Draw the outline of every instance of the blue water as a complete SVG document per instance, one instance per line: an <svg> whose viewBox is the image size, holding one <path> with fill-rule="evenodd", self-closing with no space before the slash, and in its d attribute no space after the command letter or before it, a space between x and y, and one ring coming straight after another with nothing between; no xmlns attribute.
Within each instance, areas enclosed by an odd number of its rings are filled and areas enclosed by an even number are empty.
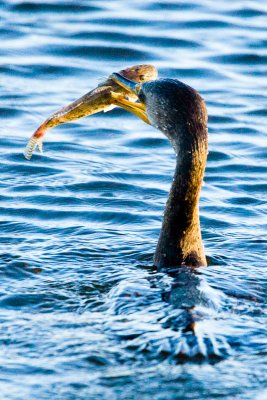
<svg viewBox="0 0 267 400"><path fill-rule="evenodd" d="M265 0L243 1L239 0L139 1L40 0L36 1L2 0L0 4L1 137L0 230L1 289L0 306L0 397L5 400L148 399L266 399L267 352L266 335L266 213L267 165L266 161L267 101L267 6ZM160 76L177 78L198 89L207 102L209 117L209 155L200 205L202 233L209 266L191 277L155 271L152 260L175 164L175 155L167 140L162 134L123 110L117 109L58 127L48 132L44 144L45 156L35 153L31 161L23 159L23 149L34 130L53 112L87 92L112 72L139 63L153 63L159 70ZM184 329L190 306L197 317L195 336Z"/></svg>

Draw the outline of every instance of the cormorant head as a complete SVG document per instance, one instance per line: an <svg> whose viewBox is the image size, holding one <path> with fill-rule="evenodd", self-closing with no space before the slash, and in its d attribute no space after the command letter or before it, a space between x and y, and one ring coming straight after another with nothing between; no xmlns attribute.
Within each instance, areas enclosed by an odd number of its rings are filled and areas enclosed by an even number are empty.
<svg viewBox="0 0 267 400"><path fill-rule="evenodd" d="M201 135L206 132L207 116L205 104L198 92L189 86L175 79L160 79L140 84L129 80L115 72L111 77L119 84L131 93L135 93L138 97L139 103L128 103L124 105L123 98L120 106L133 113L145 121L163 132L170 140L175 149L180 145L182 139L189 140L192 135Z"/></svg>

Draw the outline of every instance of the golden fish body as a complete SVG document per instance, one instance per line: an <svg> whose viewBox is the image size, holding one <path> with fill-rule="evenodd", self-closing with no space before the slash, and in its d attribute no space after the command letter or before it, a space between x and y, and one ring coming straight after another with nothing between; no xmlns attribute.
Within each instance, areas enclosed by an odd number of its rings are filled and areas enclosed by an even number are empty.
<svg viewBox="0 0 267 400"><path fill-rule="evenodd" d="M42 153L42 142L47 130L59 125L87 116L103 111L107 111L111 108L115 107L116 103L112 95L114 93L132 101L136 101L137 97L127 91L110 78L108 78L94 89L70 104L62 108L47 119L45 121L35 132L30 139L24 151L24 155L27 160L31 159L34 150L37 146ZM120 71L119 73L125 77L138 83L153 80L157 78L157 71L155 67L151 65L138 65Z"/></svg>

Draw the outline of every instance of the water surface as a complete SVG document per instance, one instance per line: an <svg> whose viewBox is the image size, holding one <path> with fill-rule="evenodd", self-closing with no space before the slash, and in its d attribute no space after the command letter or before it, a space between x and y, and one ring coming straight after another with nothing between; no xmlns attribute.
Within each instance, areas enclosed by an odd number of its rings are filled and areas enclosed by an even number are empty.
<svg viewBox="0 0 267 400"><path fill-rule="evenodd" d="M267 52L267 7L264 1L145 1L36 1L2 0L0 29L1 119L0 245L1 275L0 320L0 378L1 396L5 399L191 399L266 399L266 285L266 208ZM192 276L154 271L152 260L159 233L164 206L172 179L175 157L167 140L162 134L126 112L118 109L56 128L47 134L44 145L45 155L35 154L30 163L23 158L22 151L29 137L40 123L53 112L90 90L113 71L139 63L155 63L161 76L177 78L196 88L206 100L209 114L209 155L200 205L203 240L210 265ZM194 315L199 315L195 335L185 329L188 309L194 305ZM183 285L191 288L196 304L191 304Z"/></svg>

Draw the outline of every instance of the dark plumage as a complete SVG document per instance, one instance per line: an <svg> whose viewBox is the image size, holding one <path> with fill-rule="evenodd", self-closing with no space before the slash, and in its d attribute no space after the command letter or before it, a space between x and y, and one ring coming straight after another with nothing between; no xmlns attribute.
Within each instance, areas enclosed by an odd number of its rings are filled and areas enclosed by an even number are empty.
<svg viewBox="0 0 267 400"><path fill-rule="evenodd" d="M145 114L149 123L165 134L173 146L177 156L174 177L166 206L160 235L154 257L154 264L159 268L187 265L192 266L206 265L206 259L204 253L201 236L198 208L199 199L207 157L208 146L207 113L205 103L197 91L185 84L175 79L161 79L137 85L130 81L128 89L132 91L134 87L140 101L144 106ZM121 79L122 86L127 88L127 79ZM126 109L135 113L139 116L140 111L135 112L127 105ZM119 74L115 74L116 81L120 83Z"/></svg>

